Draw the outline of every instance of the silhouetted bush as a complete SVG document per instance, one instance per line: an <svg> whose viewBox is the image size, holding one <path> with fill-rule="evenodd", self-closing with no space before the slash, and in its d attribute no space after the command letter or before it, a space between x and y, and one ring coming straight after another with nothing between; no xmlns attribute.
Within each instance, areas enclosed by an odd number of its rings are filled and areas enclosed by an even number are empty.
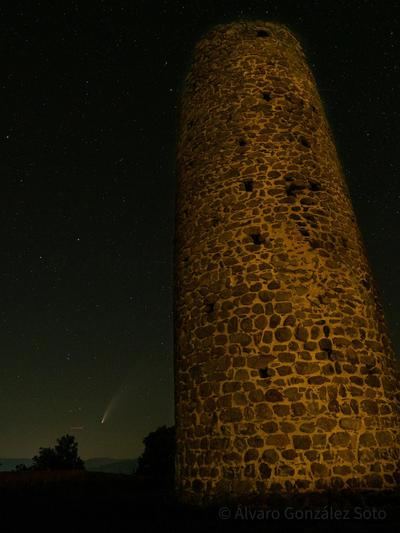
<svg viewBox="0 0 400 533"><path fill-rule="evenodd" d="M15 471L18 472L28 471L29 469L25 464L21 463L22 464L17 464L15 467Z"/></svg>

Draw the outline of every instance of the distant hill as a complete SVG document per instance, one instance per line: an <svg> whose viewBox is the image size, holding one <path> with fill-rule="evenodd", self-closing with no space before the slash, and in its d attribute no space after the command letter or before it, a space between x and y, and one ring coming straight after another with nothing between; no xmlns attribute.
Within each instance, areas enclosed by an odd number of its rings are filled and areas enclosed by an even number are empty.
<svg viewBox="0 0 400 533"><path fill-rule="evenodd" d="M32 465L32 459L30 458L0 458L0 472L10 471L15 470L15 469L18 464L23 464L28 467Z"/></svg>
<svg viewBox="0 0 400 533"><path fill-rule="evenodd" d="M84 461L85 467L88 471L96 472L100 472L122 474L132 474L137 467L137 459L123 459L101 458L92 458Z"/></svg>
<svg viewBox="0 0 400 533"><path fill-rule="evenodd" d="M31 466L32 462L32 459L27 459L26 457L22 459L18 459L12 458L13 459L4 458L0 458L0 472L10 472L15 469L16 466L19 465Z"/></svg>
<svg viewBox="0 0 400 533"><path fill-rule="evenodd" d="M104 458L92 458L84 461L85 467L88 471L121 474L132 474L137 467L137 459L126 459ZM22 464L28 467L32 466L32 459L24 458L0 458L0 472L5 472L14 471L17 465Z"/></svg>

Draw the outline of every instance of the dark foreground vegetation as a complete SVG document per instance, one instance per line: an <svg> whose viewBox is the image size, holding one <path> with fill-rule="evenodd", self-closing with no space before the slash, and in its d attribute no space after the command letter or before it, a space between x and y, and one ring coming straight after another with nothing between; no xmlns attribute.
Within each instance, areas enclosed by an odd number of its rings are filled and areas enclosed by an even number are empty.
<svg viewBox="0 0 400 533"><path fill-rule="evenodd" d="M98 531L134 531L145 523L154 528L161 528L165 531L174 530L178 524L196 531L200 530L217 531L227 528L235 530L280 531L287 528L305 531L333 531L349 527L358 531L383 531L400 527L400 494L383 493L358 495L342 494L299 496L287 500L277 497L271 497L263 508L259 506L224 502L219 505L199 510L191 506L179 504L172 491L157 484L152 478L135 475L119 475L88 472L83 470L67 471L52 470L0 473L0 498L3 524L12 523L16 530L23 525L46 527L68 526L79 530L87 528Z"/></svg>
<svg viewBox="0 0 400 533"><path fill-rule="evenodd" d="M280 532L289 530L316 532L323 531L351 530L355 532L390 531L398 529L400 525L400 492L391 493L375 492L359 494L345 492L305 495L294 495L287 499L277 495L269 496L262 507L249 501L233 502L225 501L213 506L199 508L179 503L174 492L174 428L160 427L144 439L145 449L139 460L137 472L130 475L119 475L86 471L78 454L77 443L68 435L58 440L54 449L41 448L32 468L20 468L15 472L0 472L0 508L3 531L36 530L56 531L66 528L70 531L108 531L117 533L147 529L146 525L153 531L177 531L179 527L188 528L188 533L200 530L204 532L226 530Z"/></svg>

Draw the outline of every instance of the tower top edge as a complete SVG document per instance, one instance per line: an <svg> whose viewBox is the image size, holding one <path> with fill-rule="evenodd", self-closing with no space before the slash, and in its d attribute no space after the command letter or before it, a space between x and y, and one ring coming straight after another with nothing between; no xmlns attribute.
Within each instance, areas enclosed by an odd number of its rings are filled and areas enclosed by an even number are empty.
<svg viewBox="0 0 400 533"><path fill-rule="evenodd" d="M273 40L282 41L298 48L302 48L301 41L294 31L284 24L277 22L259 19L252 20L239 20L213 25L202 35L197 44L200 48L204 45L214 40L238 40L260 37L272 37Z"/></svg>
<svg viewBox="0 0 400 533"><path fill-rule="evenodd" d="M210 29L210 31L217 30L239 29L244 28L251 29L249 28L266 29L285 29L290 32L290 30L287 25L278 22L262 19L240 19L227 22L213 25Z"/></svg>

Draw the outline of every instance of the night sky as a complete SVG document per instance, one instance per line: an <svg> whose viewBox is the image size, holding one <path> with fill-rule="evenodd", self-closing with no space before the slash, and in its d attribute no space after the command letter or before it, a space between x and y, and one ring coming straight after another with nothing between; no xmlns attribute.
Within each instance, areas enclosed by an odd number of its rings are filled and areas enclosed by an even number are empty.
<svg viewBox="0 0 400 533"><path fill-rule="evenodd" d="M180 92L195 43L212 25L241 19L261 19L285 23L300 38L314 73L336 142L397 353L400 349L400 147L400 5L397 1L338 0L246 1L189 0L185 2L138 0L120 2L116 0L88 2L3 2L0 7L0 29L2 37L1 90L1 141L0 394L0 457L32 457L40 446L54 445L56 438L68 432L76 435L82 457L138 457L144 435L161 425L174 423L173 392L172 275L175 174L174 164ZM104 424L100 421L114 397Z"/></svg>

